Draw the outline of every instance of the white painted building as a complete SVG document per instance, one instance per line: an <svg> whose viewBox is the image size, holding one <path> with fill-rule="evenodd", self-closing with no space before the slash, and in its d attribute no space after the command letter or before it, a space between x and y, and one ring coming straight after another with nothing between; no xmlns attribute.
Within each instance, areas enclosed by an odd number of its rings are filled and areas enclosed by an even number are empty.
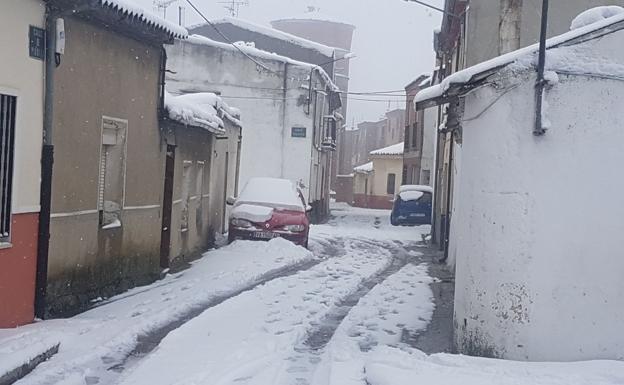
<svg viewBox="0 0 624 385"><path fill-rule="evenodd" d="M229 44L221 43L196 35L184 41L178 41L168 52L168 68L167 89L174 94L183 94L193 92L213 92L245 111L242 122L245 129L242 142L240 181L241 187L252 177L273 177L290 179L300 185L314 210L315 219L321 219L328 214L329 195L330 153L335 148L335 129L336 121L330 108L331 94L337 90L325 72L318 67L237 43L240 50ZM310 91L310 75L312 75L312 90Z"/></svg>
<svg viewBox="0 0 624 385"><path fill-rule="evenodd" d="M451 75L440 84L419 93L416 101L421 104L451 102L463 105L459 139L454 145L455 188L450 237L450 262L456 264L455 320L457 345L461 353L497 356L510 359L566 361L596 359L624 359L624 262L621 239L624 228L624 180L622 176L624 129L624 12L548 40L546 104L544 115L549 128L544 136L534 136L536 65L537 45L521 49Z"/></svg>
<svg viewBox="0 0 624 385"><path fill-rule="evenodd" d="M37 0L3 0L0 15L0 45L2 52L0 63L0 327L12 327L33 321L34 316L35 279L37 260L38 224L39 220L44 90L45 3Z"/></svg>

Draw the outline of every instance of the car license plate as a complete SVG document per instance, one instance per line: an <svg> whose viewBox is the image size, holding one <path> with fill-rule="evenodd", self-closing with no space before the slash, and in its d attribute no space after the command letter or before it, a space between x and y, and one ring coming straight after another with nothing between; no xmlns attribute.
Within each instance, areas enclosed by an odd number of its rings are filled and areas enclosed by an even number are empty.
<svg viewBox="0 0 624 385"><path fill-rule="evenodd" d="M255 232L254 234L254 238L263 239L270 239L278 237L278 235L274 233L270 232Z"/></svg>
<svg viewBox="0 0 624 385"><path fill-rule="evenodd" d="M413 213L409 215L412 217L423 217L426 215L423 213Z"/></svg>

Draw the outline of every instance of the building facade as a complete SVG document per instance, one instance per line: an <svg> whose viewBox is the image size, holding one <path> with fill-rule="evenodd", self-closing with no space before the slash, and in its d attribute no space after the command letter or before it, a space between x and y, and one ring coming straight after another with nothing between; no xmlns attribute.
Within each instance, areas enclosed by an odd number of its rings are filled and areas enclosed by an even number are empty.
<svg viewBox="0 0 624 385"><path fill-rule="evenodd" d="M38 228L40 205L40 189L44 87L45 6L42 1L30 0L8 0L2 6L12 11L0 13L0 44L3 48L3 56L0 64L0 189L0 328L8 328L31 322L34 317L35 289L36 285Z"/></svg>
<svg viewBox="0 0 624 385"><path fill-rule="evenodd" d="M203 37L195 36L173 46L168 52L169 62L168 87L172 93L183 94L194 92L212 92L247 112L243 119L245 129L241 154L240 185L244 185L251 177L273 177L290 179L301 187L313 210L312 216L315 221L323 220L329 213L329 186L330 154L335 148L335 137L338 118L333 114L340 106L335 102L337 90L325 72L312 65L295 61L286 57L268 53L246 45L240 46L256 63L230 45L214 41ZM247 117L253 117L249 124L244 123Z"/></svg>
<svg viewBox="0 0 624 385"><path fill-rule="evenodd" d="M353 202L354 206L376 209L391 209L396 195L401 185L401 174L403 163L403 142L393 145L372 151L370 154L371 161L360 166L354 168L353 185Z"/></svg>
<svg viewBox="0 0 624 385"><path fill-rule="evenodd" d="M621 301L619 281L601 267L619 265L612 252L619 248L607 240L600 251L595 251L593 238L609 239L610 231L620 227L619 223L604 224L602 210L613 216L613 205L600 203L612 201L618 187L604 176L614 172L601 160L602 156L616 156L608 142L613 140L619 112L615 106L622 93L620 81L607 80L621 64L622 54L618 44L623 26L621 15L606 27L569 32L549 43L550 51L559 60L547 61L551 80L544 96L550 106L546 115L551 127L542 138L533 136L535 117L535 62L524 57L524 66L504 67L521 58L521 52L535 55L537 45L526 51L508 51L530 43L538 28L523 27L534 20L525 13L532 2L500 2L509 12L494 15L473 1L466 13L463 2L446 1L446 10L463 18L445 17L440 34L435 36L440 68L434 74L433 83L437 84L475 60L510 53L468 71L471 75L444 91L438 85L417 95L417 109L423 110L440 104L441 126L437 145L434 238L445 249L448 263L456 267L455 320L455 340L460 353L524 360L551 360L621 359L622 339L612 337L622 326ZM559 2L551 2L549 35L568 32L573 15L602 2L587 1ZM600 186L602 199L577 210L570 210L567 199L578 200L587 192L567 170L576 175L589 175L582 186ZM477 20L483 25L496 25L494 32L466 36ZM481 48L492 46L482 42L496 37L498 51L486 54L470 46L478 40ZM574 52L585 52L581 67ZM596 144L601 156L589 155ZM597 57L608 66L593 65ZM500 20L509 16L514 22ZM601 255L598 263L593 255Z"/></svg>
<svg viewBox="0 0 624 385"><path fill-rule="evenodd" d="M357 125L357 130L350 130L347 135L351 137L351 151L346 151L351 154L352 170L355 166L363 164L369 161L371 151L395 144L404 140L405 110L401 109L397 109L386 112L384 118L373 122L362 122Z"/></svg>
<svg viewBox="0 0 624 385"><path fill-rule="evenodd" d="M336 47L335 58L339 59L351 52L353 39L356 28L351 24L322 17L315 12L308 12L302 17L277 20L271 22L272 26L278 30L332 47ZM353 168L347 148L349 144L349 137L346 133L346 125L341 125L338 130L337 149L332 158L332 186L336 186L335 176L349 174ZM333 67L333 80L342 92L342 109L341 114L348 120L348 97L350 73L350 59L336 61Z"/></svg>
<svg viewBox="0 0 624 385"><path fill-rule="evenodd" d="M177 97L167 93L166 102L167 113L161 123L167 150L164 176L161 253L161 267L166 268L185 263L197 258L227 232L228 226L227 198L238 194L238 175L240 168L240 152L243 133L238 110L230 107L214 94L199 94L184 95Z"/></svg>
<svg viewBox="0 0 624 385"><path fill-rule="evenodd" d="M624 341L619 332L624 326L623 284L616 271L621 271L618 237L623 229L620 219L623 206L612 203L620 201L621 181L610 177L619 173L622 111L624 54L621 45L624 34L624 17L623 13L587 27L573 30L548 42L547 59L548 81L544 98L549 109L537 112L535 107L536 61L537 44L529 50L513 52L458 75L470 74L446 90L436 87L418 102L445 101L463 105L456 119L462 123L455 135L461 134L453 159L458 163L448 255L456 266L455 321L456 343L460 352L519 360L564 361L607 359L621 360ZM542 136L534 136L535 113L543 113L546 131ZM598 188L602 199L576 204Z"/></svg>
<svg viewBox="0 0 624 385"><path fill-rule="evenodd" d="M159 130L159 113L163 107L165 58L163 45L187 34L184 29L146 21L135 8L125 9L123 3L97 3L78 8L70 1L48 2L52 15L64 15L65 53L56 57L57 64L50 75L53 82L53 130L47 133L49 142L54 144L55 153L52 177L51 205L46 304L48 316L61 316L79 311L90 305L90 300L99 297L108 297L138 285L150 283L160 275L161 209L166 149ZM49 23L57 25L54 17Z"/></svg>

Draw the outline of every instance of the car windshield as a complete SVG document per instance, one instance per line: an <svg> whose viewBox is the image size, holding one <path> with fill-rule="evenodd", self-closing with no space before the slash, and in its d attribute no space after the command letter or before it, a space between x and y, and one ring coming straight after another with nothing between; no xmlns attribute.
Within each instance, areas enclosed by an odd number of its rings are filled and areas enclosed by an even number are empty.
<svg viewBox="0 0 624 385"><path fill-rule="evenodd" d="M275 178L253 178L248 181L237 200L235 205L248 204L271 207L277 209L299 211L305 211L302 200L296 188L292 182L288 180Z"/></svg>

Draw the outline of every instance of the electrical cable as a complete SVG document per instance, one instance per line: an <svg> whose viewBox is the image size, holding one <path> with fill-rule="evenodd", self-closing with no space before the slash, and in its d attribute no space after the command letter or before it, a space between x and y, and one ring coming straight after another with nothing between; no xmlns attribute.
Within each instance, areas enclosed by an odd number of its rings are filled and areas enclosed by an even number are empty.
<svg viewBox="0 0 624 385"><path fill-rule="evenodd" d="M204 15L190 0L185 0L195 11L199 16L203 18L205 22L211 26L224 40L235 48L246 57L257 65L269 72L277 75L281 75L281 73L273 70L267 67L267 66L253 58L232 41L215 26L212 22L207 19Z"/></svg>

